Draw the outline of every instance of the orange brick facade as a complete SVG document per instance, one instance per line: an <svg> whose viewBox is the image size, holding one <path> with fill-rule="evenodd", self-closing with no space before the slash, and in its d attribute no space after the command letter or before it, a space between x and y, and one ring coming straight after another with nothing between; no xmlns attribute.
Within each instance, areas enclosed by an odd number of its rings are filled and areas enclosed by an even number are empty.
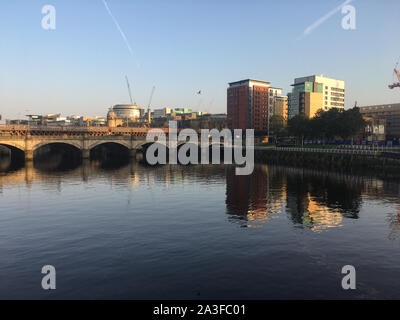
<svg viewBox="0 0 400 320"><path fill-rule="evenodd" d="M249 80L240 81L240 82L231 83L229 88L227 90L227 124L229 129L253 129L256 131L268 131L269 91L268 82L259 82L263 85L252 84Z"/></svg>

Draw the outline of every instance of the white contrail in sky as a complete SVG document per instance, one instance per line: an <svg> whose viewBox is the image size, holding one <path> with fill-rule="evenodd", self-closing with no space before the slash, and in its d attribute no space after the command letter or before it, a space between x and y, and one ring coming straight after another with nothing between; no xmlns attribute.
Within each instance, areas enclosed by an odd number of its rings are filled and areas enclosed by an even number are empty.
<svg viewBox="0 0 400 320"><path fill-rule="evenodd" d="M310 34L316 28L328 19L333 15L342 9L342 7L350 3L355 0L346 0L346 1L334 9L323 16L315 22L306 28L303 33L299 38L299 39L304 37Z"/></svg>
<svg viewBox="0 0 400 320"><path fill-rule="evenodd" d="M133 55L133 51L124 32L122 30L118 22L112 13L105 0L102 0L107 11L114 22L122 37L131 54L132 55Z"/></svg>

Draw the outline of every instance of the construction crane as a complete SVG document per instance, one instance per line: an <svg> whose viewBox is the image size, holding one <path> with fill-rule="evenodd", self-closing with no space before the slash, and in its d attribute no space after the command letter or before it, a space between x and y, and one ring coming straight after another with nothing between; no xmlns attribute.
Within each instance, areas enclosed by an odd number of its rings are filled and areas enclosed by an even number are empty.
<svg viewBox="0 0 400 320"><path fill-rule="evenodd" d="M133 102L132 97L132 95L130 87L129 81L127 76L125 76L127 84L129 94L130 98L131 105L136 105L136 101Z"/></svg>
<svg viewBox="0 0 400 320"><path fill-rule="evenodd" d="M394 67L394 72L396 75L398 80L397 84L396 82L391 85L387 86L390 88L388 89L394 89L396 87L400 87L400 75L399 71L395 68Z"/></svg>
<svg viewBox="0 0 400 320"><path fill-rule="evenodd" d="M151 112L150 108L153 95L155 90L155 86L153 86L150 97L148 105L148 122L149 126L151 122Z"/></svg>

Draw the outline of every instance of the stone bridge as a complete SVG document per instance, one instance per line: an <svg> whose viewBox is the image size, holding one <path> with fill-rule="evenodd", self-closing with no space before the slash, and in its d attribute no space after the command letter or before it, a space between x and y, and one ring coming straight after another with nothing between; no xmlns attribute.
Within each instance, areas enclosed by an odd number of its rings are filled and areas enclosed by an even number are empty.
<svg viewBox="0 0 400 320"><path fill-rule="evenodd" d="M35 151L44 146L54 144L63 144L71 146L80 151L83 159L89 159L91 150L100 145L111 143L119 145L129 150L129 154L132 158L136 156L137 151L143 151L148 146L154 143L153 141L147 141L145 137L125 136L67 136L69 135L63 136L8 136L0 135L0 145L11 149L11 153L23 155L26 161L33 160ZM177 141L177 147L179 147L187 141ZM222 146L224 143L217 143L218 146ZM210 148L212 144L210 140Z"/></svg>
<svg viewBox="0 0 400 320"><path fill-rule="evenodd" d="M40 126L18 125L0 125L0 146L8 147L12 153L17 154L24 155L25 160L33 160L35 151L44 146L54 144L62 144L71 146L80 151L84 159L89 159L91 150L98 146L111 143L119 145L129 150L130 157L135 157L137 150L145 150L147 146L155 142L153 141L147 141L146 138L149 128L122 127L118 128L102 127L54 127ZM158 128L157 130L163 132L168 140L169 134L169 128ZM177 147L185 143L187 141L177 141ZM217 145L221 147L224 144L218 142ZM212 145L211 139L208 145ZM198 141L195 145L199 145Z"/></svg>
<svg viewBox="0 0 400 320"><path fill-rule="evenodd" d="M137 150L142 148L145 145L151 143L151 142L146 141L144 137L126 136L66 136L28 136L0 136L0 145L10 148L13 151L23 151L25 155L25 160L32 160L35 150L46 145L53 144L66 144L72 146L81 151L82 155L82 158L89 158L91 149L103 144L110 143L121 145L129 150L131 157L135 155Z"/></svg>

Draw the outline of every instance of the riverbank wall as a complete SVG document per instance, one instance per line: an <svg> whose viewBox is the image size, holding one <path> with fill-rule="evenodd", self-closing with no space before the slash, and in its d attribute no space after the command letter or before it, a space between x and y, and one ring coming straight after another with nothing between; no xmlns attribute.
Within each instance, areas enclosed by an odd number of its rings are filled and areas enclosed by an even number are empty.
<svg viewBox="0 0 400 320"><path fill-rule="evenodd" d="M287 149L283 148L279 149L255 149L255 162L278 165L284 165L294 167L342 172L369 174L376 176L383 176L400 177L400 154L397 159L397 154L393 154L382 152L377 152L369 154L360 154L348 152L336 152L333 150L305 150Z"/></svg>

